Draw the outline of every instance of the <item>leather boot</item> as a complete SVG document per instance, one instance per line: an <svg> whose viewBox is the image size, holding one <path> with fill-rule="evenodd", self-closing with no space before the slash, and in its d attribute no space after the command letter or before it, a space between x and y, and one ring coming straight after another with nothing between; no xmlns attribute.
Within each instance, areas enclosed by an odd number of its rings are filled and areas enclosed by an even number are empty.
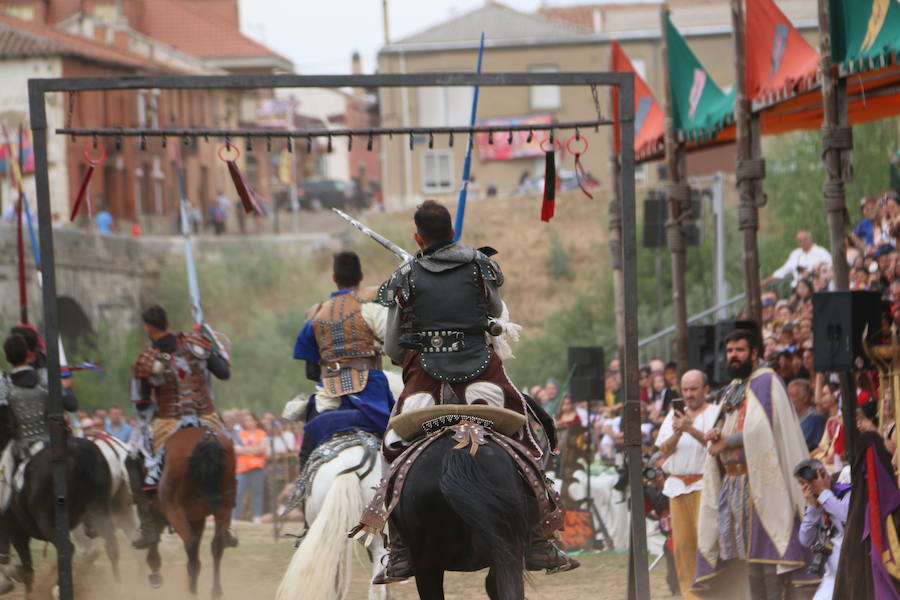
<svg viewBox="0 0 900 600"><path fill-rule="evenodd" d="M387 561L379 573L374 576L372 583L374 585L394 583L402 581L414 576L414 573L409 555L408 550L398 534L394 533L393 529L389 529L389 552L387 556Z"/></svg>
<svg viewBox="0 0 900 600"><path fill-rule="evenodd" d="M538 571L545 570L548 575L572 570L580 566L578 561L566 555L556 544L555 539L541 539L533 536L525 556L525 566L527 571Z"/></svg>
<svg viewBox="0 0 900 600"><path fill-rule="evenodd" d="M132 542L132 546L136 549L146 549L159 543L160 539L160 527L158 517L152 505L156 495L156 488L145 488L142 492L135 496L135 502L140 523L140 537Z"/></svg>

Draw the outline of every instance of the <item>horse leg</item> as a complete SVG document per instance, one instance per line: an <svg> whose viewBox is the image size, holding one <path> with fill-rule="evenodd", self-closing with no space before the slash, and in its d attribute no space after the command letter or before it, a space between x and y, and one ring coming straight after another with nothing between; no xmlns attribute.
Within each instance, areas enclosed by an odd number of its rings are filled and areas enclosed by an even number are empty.
<svg viewBox="0 0 900 600"><path fill-rule="evenodd" d="M524 576L513 583L511 589L499 589L494 568L490 568L485 581L485 589L490 600L524 600L525 596L524 591Z"/></svg>
<svg viewBox="0 0 900 600"><path fill-rule="evenodd" d="M368 549L370 557L373 563L372 574L373 578L383 567L382 561L388 552L385 546L384 539L380 533L373 537L373 541ZM369 600L388 600L389 596L389 586L385 585L370 585L369 590Z"/></svg>
<svg viewBox="0 0 900 600"><path fill-rule="evenodd" d="M118 542L116 536L114 523L107 507L105 510L99 510L95 520L100 534L104 541L105 550L110 562L114 577L116 582L120 582L119 561L119 553Z"/></svg>
<svg viewBox="0 0 900 600"><path fill-rule="evenodd" d="M163 583L163 579L160 572L161 564L161 558L158 547L158 543L149 546L147 557L147 563L151 571L148 577L148 582L151 587L155 589L161 587Z"/></svg>
<svg viewBox="0 0 900 600"><path fill-rule="evenodd" d="M437 568L430 568L424 569L417 563L415 581L420 600L444 600L443 584L444 574L444 570Z"/></svg>
<svg viewBox="0 0 900 600"><path fill-rule="evenodd" d="M30 593L33 587L34 573L32 560L28 535L16 528L11 532L10 537L12 543L19 557L21 564L22 581L26 588L26 595Z"/></svg>
<svg viewBox="0 0 900 600"><path fill-rule="evenodd" d="M199 536L195 535L193 524L187 520L186 516L180 509L176 507L167 514L170 525L181 538L188 558L187 565L189 584L189 589L191 594L196 594L196 588L197 578L200 569L199 552ZM202 535L202 527L200 531Z"/></svg>
<svg viewBox="0 0 900 600"><path fill-rule="evenodd" d="M215 532L211 544L211 548L214 564L213 585L212 596L214 600L221 598L223 594L220 578L220 565L226 544L230 522L230 509L226 507L217 511L215 515Z"/></svg>
<svg viewBox="0 0 900 600"><path fill-rule="evenodd" d="M200 544L205 526L205 518L199 520L190 522L190 536L189 541L185 543L185 548L188 555L188 569L190 590L192 594L197 594L197 582L201 566L199 555Z"/></svg>

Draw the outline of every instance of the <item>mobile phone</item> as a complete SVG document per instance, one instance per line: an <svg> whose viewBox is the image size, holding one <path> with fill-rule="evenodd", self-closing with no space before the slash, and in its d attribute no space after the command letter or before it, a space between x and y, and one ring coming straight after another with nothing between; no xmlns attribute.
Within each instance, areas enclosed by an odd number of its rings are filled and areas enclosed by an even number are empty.
<svg viewBox="0 0 900 600"><path fill-rule="evenodd" d="M685 404L683 400L679 399L674 399L672 403L673 410L677 413L685 414Z"/></svg>

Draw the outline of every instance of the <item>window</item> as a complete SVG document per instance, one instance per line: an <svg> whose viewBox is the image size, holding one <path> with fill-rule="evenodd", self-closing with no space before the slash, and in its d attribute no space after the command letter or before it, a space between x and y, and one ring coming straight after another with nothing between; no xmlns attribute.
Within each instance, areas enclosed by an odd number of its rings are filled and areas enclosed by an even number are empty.
<svg viewBox="0 0 900 600"><path fill-rule="evenodd" d="M467 87L450 86L448 87L420 87L417 91L417 101L418 125L422 127L436 127L468 124L470 116L473 90Z"/></svg>
<svg viewBox="0 0 900 600"><path fill-rule="evenodd" d="M25 5L20 5L18 6L8 6L3 9L3 13L7 16L26 21L34 21L35 17L35 10L33 6Z"/></svg>
<svg viewBox="0 0 900 600"><path fill-rule="evenodd" d="M453 187L454 176L453 165L453 155L451 151L447 150L442 150L438 151L427 151L422 154L422 186L424 192L445 192L450 191Z"/></svg>
<svg viewBox="0 0 900 600"><path fill-rule="evenodd" d="M530 87L530 104L532 110L549 110L561 108L561 91L559 86L551 85L537 85ZM558 72L560 67L553 65L529 66L529 72Z"/></svg>

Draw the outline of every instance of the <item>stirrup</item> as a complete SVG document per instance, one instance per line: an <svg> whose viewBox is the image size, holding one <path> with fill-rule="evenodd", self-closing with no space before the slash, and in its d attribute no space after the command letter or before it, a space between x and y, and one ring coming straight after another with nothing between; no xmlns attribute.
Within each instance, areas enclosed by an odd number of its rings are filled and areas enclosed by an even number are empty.
<svg viewBox="0 0 900 600"><path fill-rule="evenodd" d="M372 579L372 585L378 585L395 583L403 581L414 576L406 548L391 551L382 557L383 568Z"/></svg>
<svg viewBox="0 0 900 600"><path fill-rule="evenodd" d="M531 571L544 571L549 575L569 571L579 567L581 563L575 559L570 557L560 550L553 540L533 540L527 551L525 559L526 566L526 570Z"/></svg>

